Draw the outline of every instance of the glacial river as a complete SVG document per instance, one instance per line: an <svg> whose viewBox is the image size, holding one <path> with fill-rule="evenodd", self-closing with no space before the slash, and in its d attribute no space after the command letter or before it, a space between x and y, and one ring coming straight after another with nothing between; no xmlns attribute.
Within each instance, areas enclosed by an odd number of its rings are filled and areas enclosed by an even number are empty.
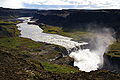
<svg viewBox="0 0 120 80"><path fill-rule="evenodd" d="M86 42L80 43L73 41L72 42L72 38L67 37L55 34L43 33L43 30L37 25L29 24L27 23L32 21L30 21L31 19L31 17L23 17L18 19L24 20L23 21L23 23L21 23L17 24L18 28L21 32L21 37L29 38L35 41L43 42L51 44L59 45L65 47L66 49L70 49L75 47L78 46L82 45L87 44Z"/></svg>
<svg viewBox="0 0 120 80"><path fill-rule="evenodd" d="M114 39L109 32L109 30L104 31L104 34L103 32L98 34L96 34L96 38L94 42L95 47L96 47L95 49L91 51L90 49L83 49L83 51L80 47L81 45L85 45L89 43L84 42L80 43L75 41L72 41L72 38L59 35L55 34L43 33L43 31L38 25L28 24L28 22L31 22L31 18L29 17L23 17L18 19L23 20L23 22L18 24L17 23L18 28L21 32L20 38L21 37L28 38L34 40L34 41L43 42L51 44L59 45L65 47L67 50L68 51L76 47L76 45L80 49L73 52L72 52L68 55L72 58L74 58L74 66L76 66L80 69L79 70L87 72L94 71L102 67L104 62L103 56L108 47L114 40Z"/></svg>

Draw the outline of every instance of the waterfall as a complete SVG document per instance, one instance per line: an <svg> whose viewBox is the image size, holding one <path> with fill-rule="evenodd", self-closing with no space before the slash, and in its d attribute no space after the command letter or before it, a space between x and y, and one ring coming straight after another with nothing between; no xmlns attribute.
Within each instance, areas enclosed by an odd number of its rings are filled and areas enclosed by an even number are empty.
<svg viewBox="0 0 120 80"><path fill-rule="evenodd" d="M79 70L87 72L94 71L98 69L102 68L102 67L104 63L104 57L103 59L104 54L107 50L110 44L111 45L115 40L112 35L111 30L107 28L103 28L103 29L99 31L93 32L94 36L93 38L92 35L89 43L90 44L89 47L91 49L79 49L78 51L72 52L71 52L69 56L73 58L74 58L74 66L76 66L80 69Z"/></svg>

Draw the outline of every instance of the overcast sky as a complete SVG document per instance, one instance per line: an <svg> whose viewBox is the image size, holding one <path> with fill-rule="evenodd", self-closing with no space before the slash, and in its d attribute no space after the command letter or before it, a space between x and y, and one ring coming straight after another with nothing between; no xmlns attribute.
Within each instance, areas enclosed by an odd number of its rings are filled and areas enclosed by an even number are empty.
<svg viewBox="0 0 120 80"><path fill-rule="evenodd" d="M23 8L38 9L120 9L120 0L0 0L0 7L11 8L16 8L14 9L19 8Z"/></svg>

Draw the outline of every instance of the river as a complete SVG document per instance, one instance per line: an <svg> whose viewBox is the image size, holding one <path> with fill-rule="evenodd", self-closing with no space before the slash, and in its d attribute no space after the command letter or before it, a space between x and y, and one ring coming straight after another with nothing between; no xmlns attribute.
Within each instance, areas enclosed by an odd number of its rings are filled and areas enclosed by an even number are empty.
<svg viewBox="0 0 120 80"><path fill-rule="evenodd" d="M111 34L110 34L108 29L103 31L102 33L97 33L96 36L95 40L93 42L95 46L95 49L91 51L90 49L81 49L80 45L84 45L88 44L87 42L83 42L81 43L74 41L72 41L72 38L63 36L56 34L43 33L43 30L37 25L32 24L28 24L28 22L34 22L32 21L31 21L31 17L22 17L18 19L23 20L23 22L18 24L17 23L18 28L21 32L20 38L21 37L28 38L34 40L34 41L43 42L51 44L59 45L64 47L69 51L74 48L79 47L79 49L74 51L70 52L69 56L74 59L74 66L76 66L80 69L79 70L87 72L93 71L97 70L102 67L104 63L104 59L103 56L109 45L113 43L114 39Z"/></svg>
<svg viewBox="0 0 120 80"><path fill-rule="evenodd" d="M22 22L24 23L21 23L17 24L18 28L21 32L21 36L20 34L21 37L29 38L35 41L43 42L51 44L59 45L65 47L67 50L75 47L78 46L88 44L86 42L80 43L73 41L72 42L72 38L67 37L56 34L43 33L43 30L37 25L29 24L27 23L32 21L30 21L31 17L21 17L23 18L18 18L24 21Z"/></svg>

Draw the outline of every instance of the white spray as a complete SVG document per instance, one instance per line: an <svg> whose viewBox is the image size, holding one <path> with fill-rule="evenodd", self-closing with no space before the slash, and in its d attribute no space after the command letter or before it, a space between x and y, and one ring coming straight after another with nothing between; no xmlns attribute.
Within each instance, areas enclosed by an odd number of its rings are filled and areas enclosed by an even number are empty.
<svg viewBox="0 0 120 80"><path fill-rule="evenodd" d="M91 34L90 47L92 47L92 49L79 49L78 51L72 52L71 52L69 56L73 58L74 58L74 66L76 66L80 69L79 70L87 72L94 71L102 67L104 62L103 56L104 54L107 50L109 45L113 43L115 40L113 37L111 32L110 29L104 28L103 30L95 32L94 33L92 36Z"/></svg>

